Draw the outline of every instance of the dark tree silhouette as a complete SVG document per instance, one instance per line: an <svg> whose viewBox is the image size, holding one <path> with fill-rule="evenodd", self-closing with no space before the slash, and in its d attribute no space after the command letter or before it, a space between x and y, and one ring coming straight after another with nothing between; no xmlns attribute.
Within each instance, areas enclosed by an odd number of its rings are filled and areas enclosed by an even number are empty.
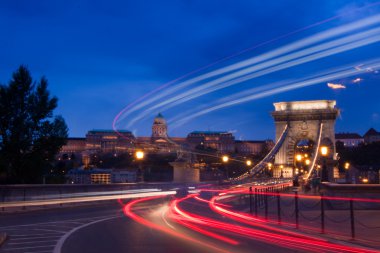
<svg viewBox="0 0 380 253"><path fill-rule="evenodd" d="M53 111L57 106L57 97L51 97L47 89L48 83L46 78L42 77L38 82L34 82L28 69L24 66L20 66L14 73L8 85L0 85L0 180L4 183L37 183L42 182L42 175L50 168L51 164L59 150L65 143L67 137L68 129L64 120L61 116L53 116Z"/></svg>

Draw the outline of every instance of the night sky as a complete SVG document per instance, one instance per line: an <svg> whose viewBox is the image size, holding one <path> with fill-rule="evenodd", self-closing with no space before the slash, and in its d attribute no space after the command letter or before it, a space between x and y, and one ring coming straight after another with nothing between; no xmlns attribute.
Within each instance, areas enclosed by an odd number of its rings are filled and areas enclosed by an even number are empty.
<svg viewBox="0 0 380 253"><path fill-rule="evenodd" d="M127 106L145 95L136 105L188 79L274 50L324 31L380 14L380 5L375 1L320 0L312 1L289 0L279 1L203 1L106 1L11 0L0 2L0 83L5 84L20 64L27 65L35 79L46 76L49 81L49 89L59 100L56 112L64 117L69 128L71 137L83 137L90 129L112 129L114 117ZM195 130L232 131L237 139L261 139L274 138L274 124L270 113L274 102L322 99L335 99L342 113L336 124L336 132L357 132L363 135L371 126L380 131L380 73L374 68L359 74L321 82L314 85L273 94L211 112L178 124L178 120L225 99L232 95L263 85L284 82L292 83L297 80L345 66L361 68L361 63L380 57L380 42L370 44L267 74L166 108L155 108L145 113L145 117L139 117L143 111L135 111L116 123L117 128L130 130L139 136L150 135L152 120L157 113L161 112L169 122L169 136L184 136ZM211 64L212 65L169 85L157 92L152 91L188 73ZM148 109L172 96L159 99L143 109ZM343 89L328 88L327 82L342 85ZM206 82L193 83L191 88L196 88ZM348 36L365 30L360 29L346 35ZM370 28L380 27L377 23ZM221 61L232 55L236 56ZM176 94L186 91L181 89ZM362 80L354 82L358 77Z"/></svg>

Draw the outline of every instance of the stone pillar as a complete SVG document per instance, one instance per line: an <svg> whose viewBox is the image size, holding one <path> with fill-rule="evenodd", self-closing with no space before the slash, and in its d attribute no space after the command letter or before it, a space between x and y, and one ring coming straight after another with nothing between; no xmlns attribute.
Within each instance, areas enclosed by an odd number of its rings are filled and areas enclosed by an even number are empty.
<svg viewBox="0 0 380 253"><path fill-rule="evenodd" d="M171 162L170 165L173 166L173 182L178 183L193 183L200 182L200 171L199 169L195 169L192 165L192 163L184 161L174 161L176 162Z"/></svg>

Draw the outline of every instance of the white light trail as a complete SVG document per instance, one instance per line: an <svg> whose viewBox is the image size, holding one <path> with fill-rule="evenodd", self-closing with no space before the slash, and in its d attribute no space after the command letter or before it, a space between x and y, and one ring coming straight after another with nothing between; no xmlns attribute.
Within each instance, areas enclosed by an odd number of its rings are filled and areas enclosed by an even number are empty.
<svg viewBox="0 0 380 253"><path fill-rule="evenodd" d="M196 98L203 95L255 78L292 67L312 61L357 48L380 41L380 28L375 28L368 31L343 38L307 49L266 62L222 77L182 93L172 98L168 99L149 108L133 119L132 119L128 125L129 127L139 120L145 117L155 110L161 108L161 110L166 110L177 105Z"/></svg>
<svg viewBox="0 0 380 253"><path fill-rule="evenodd" d="M4 202L0 203L0 208L21 207L35 206L54 205L59 204L78 203L109 200L128 199L147 197L156 196L168 195L172 195L176 194L176 191L153 191L151 192L134 193L128 194L121 194L101 196L94 196L80 197L68 198L56 199L40 200L22 201Z"/></svg>
<svg viewBox="0 0 380 253"><path fill-rule="evenodd" d="M357 78L355 79L351 82L355 83L359 83L364 80L361 78Z"/></svg>
<svg viewBox="0 0 380 253"><path fill-rule="evenodd" d="M281 84L277 85L281 87L273 88L273 85L267 85L271 88L265 91L259 92L255 89L251 90L253 94L244 96L244 97L213 106L209 108L199 111L198 107L194 111L183 113L183 115L189 115L191 116L184 117L176 122L174 122L176 128L190 120L205 114L231 106L254 100L265 97L284 92L305 87L314 85L326 82L330 80L351 76L359 73L363 73L367 70L363 69L359 70L351 67L347 67L338 71L334 70L316 77L306 80L298 81L281 86ZM368 66L374 69L380 69L380 58L371 63L367 63ZM247 94L246 90L243 94Z"/></svg>
<svg viewBox="0 0 380 253"><path fill-rule="evenodd" d="M344 84L334 83L327 83L327 85L329 88L336 89L344 89L347 87L343 85Z"/></svg>
<svg viewBox="0 0 380 253"><path fill-rule="evenodd" d="M118 121L122 120L128 115L160 99L175 93L175 92L180 91L189 86L204 80L246 67L250 65L259 63L285 54L317 43L326 40L357 30L380 23L380 15L376 15L371 17L364 19L345 25L325 31L309 37L279 48L258 56L233 64L210 72L188 80L180 83L177 85L164 91L149 99L136 105L127 111L120 117Z"/></svg>

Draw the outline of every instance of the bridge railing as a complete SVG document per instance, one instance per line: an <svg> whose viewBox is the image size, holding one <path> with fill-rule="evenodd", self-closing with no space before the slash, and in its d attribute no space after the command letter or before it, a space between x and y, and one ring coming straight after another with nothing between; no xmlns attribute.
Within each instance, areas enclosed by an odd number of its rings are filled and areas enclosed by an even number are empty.
<svg viewBox="0 0 380 253"><path fill-rule="evenodd" d="M218 209L220 213L239 219L244 219L247 221L254 221L255 224L259 223L276 226L276 228L295 229L309 233L325 234L336 239L350 241L354 240L360 244L380 249L380 237L378 236L380 232L380 200L379 196L380 190L380 185L353 185L351 184L343 185L328 183L323 183L311 189L300 187L293 187L289 184L260 185L254 184L239 191L233 190L224 194L219 198L214 201L221 204Z"/></svg>
<svg viewBox="0 0 380 253"><path fill-rule="evenodd" d="M238 176L235 180L243 180L254 176L266 167L267 163L269 163L279 151L285 140L289 130L289 125L287 124L284 129L278 140L270 152L265 156L263 160L262 160L256 165L248 172L247 172L242 175Z"/></svg>
<svg viewBox="0 0 380 253"><path fill-rule="evenodd" d="M316 163L317 159L319 156L319 152L321 141L322 134L323 128L323 123L320 123L317 136L318 136L317 143L316 147L315 148L314 155L310 169L306 178L307 181L310 177L315 168Z"/></svg>

